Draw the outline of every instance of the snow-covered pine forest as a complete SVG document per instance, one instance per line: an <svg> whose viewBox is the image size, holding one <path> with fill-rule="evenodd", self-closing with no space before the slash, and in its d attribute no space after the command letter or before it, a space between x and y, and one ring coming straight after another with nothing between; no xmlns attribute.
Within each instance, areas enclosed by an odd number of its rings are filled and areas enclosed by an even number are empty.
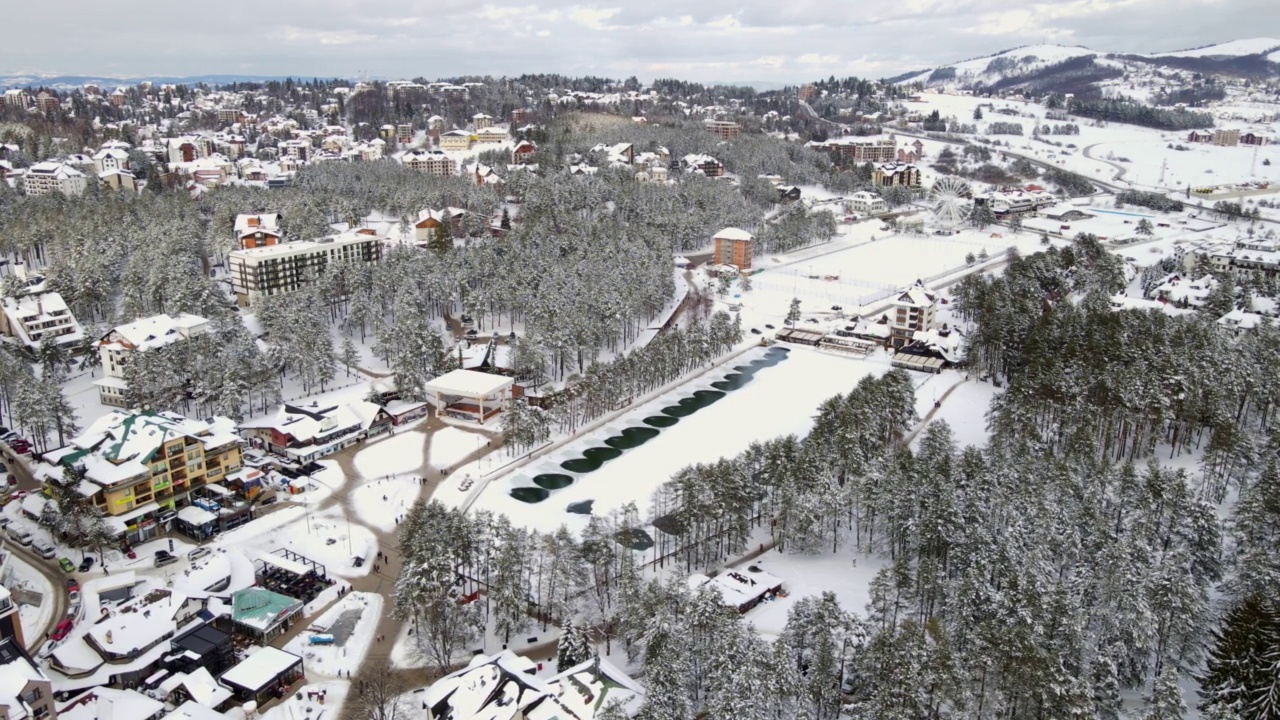
<svg viewBox="0 0 1280 720"><path fill-rule="evenodd" d="M852 392L823 402L810 434L755 444L741 456L683 469L656 494L651 506L593 518L583 534L528 532L488 513L465 515L436 504L416 506L400 529L405 568L398 579L396 611L422 628L418 648L440 666L478 638L490 614L501 638L549 623L585 631L606 649L619 646L642 665L649 698L643 717L852 718L1182 718L1187 712L1182 686L1196 687L1206 717L1275 718L1274 643L1250 636L1272 637L1280 622L1274 589L1280 577L1280 476L1266 379L1276 368L1277 331L1229 337L1202 319L1136 311L1114 312L1096 299L1117 283L1118 263L1086 235L1067 247L1015 260L1001 278L972 277L959 292L961 311L974 323L975 370L992 373L1009 387L991 407L987 448L958 447L946 422L931 422L911 446L903 443L916 418L911 380L901 371L863 380ZM872 583L865 614L843 610L830 594L797 602L778 641L762 640L742 617L703 590L690 591L682 579L744 555L761 539L785 553L825 555L849 548L886 561ZM457 605L458 595L485 588L481 604ZM636 551L638 538L658 543L652 555Z"/></svg>

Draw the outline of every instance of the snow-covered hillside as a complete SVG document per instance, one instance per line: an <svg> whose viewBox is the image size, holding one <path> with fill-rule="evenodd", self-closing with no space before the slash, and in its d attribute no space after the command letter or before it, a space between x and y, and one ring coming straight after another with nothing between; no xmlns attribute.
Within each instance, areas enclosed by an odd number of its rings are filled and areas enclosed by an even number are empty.
<svg viewBox="0 0 1280 720"><path fill-rule="evenodd" d="M1020 88L1035 91L1081 92L1119 82L1128 85L1132 78L1152 75L1156 70L1173 71L1165 79L1176 79L1181 72L1189 77L1218 74L1227 78L1280 76L1280 39L1263 37L1243 39L1196 48L1164 53L1114 53L1077 46L1047 45L1029 45L982 57L961 61L912 75L898 81L903 84L918 83L947 90ZM1261 57L1274 64L1271 68Z"/></svg>
<svg viewBox="0 0 1280 720"><path fill-rule="evenodd" d="M977 83L992 84L1008 77L1025 75L1050 65L1074 58L1099 54L1083 46L1031 45L1016 48L992 55L963 61L924 72L901 81L905 83L939 81L954 72L954 80L961 84Z"/></svg>
<svg viewBox="0 0 1280 720"><path fill-rule="evenodd" d="M1150 57L1236 57L1264 53L1277 50L1280 46L1280 39L1274 38L1252 38L1238 40L1197 48L1165 53L1154 54ZM1280 57L1280 52L1272 54L1269 59L1274 62Z"/></svg>

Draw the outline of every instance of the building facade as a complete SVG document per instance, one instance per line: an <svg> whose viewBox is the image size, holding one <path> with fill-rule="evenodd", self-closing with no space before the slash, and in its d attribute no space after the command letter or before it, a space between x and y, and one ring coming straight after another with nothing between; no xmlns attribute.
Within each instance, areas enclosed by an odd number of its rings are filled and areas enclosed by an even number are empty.
<svg viewBox="0 0 1280 720"><path fill-rule="evenodd" d="M238 303L244 306L252 306L262 297L291 292L316 282L330 264L349 262L379 262L384 238L374 230L359 229L319 239L294 242L231 252L227 258L232 289Z"/></svg>
<svg viewBox="0 0 1280 720"><path fill-rule="evenodd" d="M169 412L114 411L101 418L65 447L45 453L44 462L50 466L45 473L48 483L63 487L72 479L63 469L70 468L81 478L74 490L89 498L107 517L107 522L131 540L152 536L160 513L188 505L195 500L191 493L206 486L222 484L226 476L242 469L242 440L235 432L235 421L218 415L206 421L194 420Z"/></svg>
<svg viewBox="0 0 1280 720"><path fill-rule="evenodd" d="M35 196L58 192L71 196L83 194L87 186L87 179L84 173L66 164L52 161L37 163L29 168L23 177L23 184L26 195Z"/></svg>
<svg viewBox="0 0 1280 720"><path fill-rule="evenodd" d="M749 233L738 228L730 228L721 229L713 238L714 244L714 252L713 259L716 264L725 265L732 265L741 270L748 270L752 267L754 237Z"/></svg>
<svg viewBox="0 0 1280 720"><path fill-rule="evenodd" d="M890 334L890 346L896 349L911 344L915 333L932 329L936 322L937 299L936 294L920 285L916 285L904 291L892 301L889 314Z"/></svg>

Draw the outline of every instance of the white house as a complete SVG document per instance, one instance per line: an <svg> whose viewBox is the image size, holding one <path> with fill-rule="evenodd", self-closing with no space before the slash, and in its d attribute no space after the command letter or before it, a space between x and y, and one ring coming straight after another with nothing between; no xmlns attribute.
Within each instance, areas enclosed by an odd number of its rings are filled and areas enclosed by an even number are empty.
<svg viewBox="0 0 1280 720"><path fill-rule="evenodd" d="M98 174L101 174L113 171L128 170L130 165L127 151L121 149L104 147L94 154L93 158L94 166Z"/></svg>
<svg viewBox="0 0 1280 720"><path fill-rule="evenodd" d="M93 383L99 388L100 404L122 407L126 407L125 396L128 384L124 378L124 369L133 355L169 345L208 332L208 322L205 318L188 314L180 314L176 317L165 314L160 314L115 327L96 342L104 376Z"/></svg>
<svg viewBox="0 0 1280 720"><path fill-rule="evenodd" d="M875 215L887 212L889 208L886 201L877 194L865 191L858 191L849 196L847 203L848 208L852 211L861 215Z"/></svg>

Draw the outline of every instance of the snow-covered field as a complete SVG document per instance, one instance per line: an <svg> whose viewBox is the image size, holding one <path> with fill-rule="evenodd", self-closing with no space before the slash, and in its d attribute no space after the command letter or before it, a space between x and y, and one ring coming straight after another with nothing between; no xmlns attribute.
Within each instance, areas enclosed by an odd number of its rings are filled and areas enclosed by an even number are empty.
<svg viewBox="0 0 1280 720"><path fill-rule="evenodd" d="M929 422L944 421L950 426L957 448L962 449L967 446L985 447L989 437L985 417L991 401L1000 390L988 382L981 382L976 379L964 380L961 375L961 382L954 387ZM913 447L918 445L920 435L917 434ZM950 387L953 383L949 383L938 388Z"/></svg>
<svg viewBox="0 0 1280 720"><path fill-rule="evenodd" d="M42 595L38 606L19 603L19 615L24 637L29 643L49 626L54 608L54 595L55 589L47 578L25 561L15 555L11 555L8 564L9 577L5 578L6 586L9 590L24 590Z"/></svg>
<svg viewBox="0 0 1280 720"><path fill-rule="evenodd" d="M563 524L578 532L587 524L587 515L565 512L568 503L593 500L592 513L602 515L633 501L644 512L655 489L686 465L734 456L753 442L792 433L803 434L810 428L816 407L828 397L851 389L864 375L888 371L887 364L828 354L802 347L791 347L788 358L774 366L759 370L752 381L722 399L663 430L653 439L590 473L575 476L574 484L552 492L546 500L532 505L513 498L509 492L516 487L532 487L531 477L543 473L565 473L560 463L581 456L584 449L603 446L604 439L627 427L644 426L641 420L652 415L733 372L731 365L744 365L759 354L749 353L727 366L708 373L641 406L626 415L518 471L491 481L474 507L508 515L515 524L550 533Z"/></svg>
<svg viewBox="0 0 1280 720"><path fill-rule="evenodd" d="M781 597L762 603L745 614L744 619L753 624L760 635L768 640L776 639L784 629L789 611L800 599L832 591L844 610L865 616L871 582L877 572L890 563L887 559L861 552L847 545L838 552L813 555L789 554L772 549L748 563L783 580L788 597Z"/></svg>
<svg viewBox="0 0 1280 720"><path fill-rule="evenodd" d="M455 465L466 456L486 446L488 438L482 434L467 431L458 427L449 426L437 430L431 434L429 449L430 463L435 466L450 467Z"/></svg>
<svg viewBox="0 0 1280 720"><path fill-rule="evenodd" d="M349 495L350 503L361 523L383 532L392 532L396 525L396 518L408 511L421 494L423 486L416 475L402 475L395 477L368 481L351 491Z"/></svg>
<svg viewBox="0 0 1280 720"><path fill-rule="evenodd" d="M424 435L415 429L364 443L355 457L354 466L364 478L378 478L416 471L422 466L424 457Z"/></svg>

